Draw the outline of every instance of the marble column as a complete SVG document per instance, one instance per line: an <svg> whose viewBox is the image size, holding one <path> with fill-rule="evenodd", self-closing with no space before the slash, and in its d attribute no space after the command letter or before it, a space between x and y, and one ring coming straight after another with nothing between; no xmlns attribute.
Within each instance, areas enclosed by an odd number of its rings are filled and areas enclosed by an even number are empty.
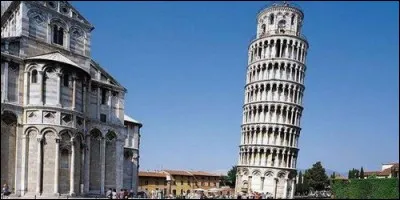
<svg viewBox="0 0 400 200"><path fill-rule="evenodd" d="M3 92L2 96L3 98L3 102L7 102L8 100L8 78L9 72L8 74L9 68L9 61L6 61L4 64L4 72L3 70L4 76L4 80L3 78L4 83L3 87Z"/></svg>
<svg viewBox="0 0 400 200"><path fill-rule="evenodd" d="M29 104L28 102L29 86L29 72L25 71L24 74L24 90L23 99L23 103L25 106Z"/></svg>
<svg viewBox="0 0 400 200"><path fill-rule="evenodd" d="M122 189L123 183L123 166L124 152L123 154L124 148L124 141L117 138L115 147L116 147L115 151L116 157L115 155L116 161L116 169L115 167L116 173L116 187L117 191L121 191L119 190Z"/></svg>
<svg viewBox="0 0 400 200"><path fill-rule="evenodd" d="M287 154L286 161L287 159L286 163L286 167L289 168L289 160L291 155L288 151L287 153L286 156Z"/></svg>
<svg viewBox="0 0 400 200"><path fill-rule="evenodd" d="M100 106L101 100L100 87L98 87L97 90L97 119L100 120Z"/></svg>
<svg viewBox="0 0 400 200"><path fill-rule="evenodd" d="M57 77L57 106L61 107L61 100L62 92L61 83L61 79L62 73L60 72L58 72L56 73Z"/></svg>
<svg viewBox="0 0 400 200"><path fill-rule="evenodd" d="M86 155L85 146L87 144L83 143L86 141L82 141L83 144L82 144L80 149L77 151L79 152L81 156L80 169L80 173L79 188L80 194L83 195L85 193L84 188L84 182L85 170L84 172L85 166Z"/></svg>
<svg viewBox="0 0 400 200"><path fill-rule="evenodd" d="M288 58L289 58L289 43L286 44L285 53L285 57Z"/></svg>
<svg viewBox="0 0 400 200"><path fill-rule="evenodd" d="M263 191L264 185L264 183L265 177L261 177L261 185L260 190Z"/></svg>
<svg viewBox="0 0 400 200"><path fill-rule="evenodd" d="M132 157L132 163L133 161L132 170L133 173L132 180L133 178L132 183L132 187L135 193L137 193L137 188L138 172L138 160L137 162L138 157L135 153Z"/></svg>
<svg viewBox="0 0 400 200"><path fill-rule="evenodd" d="M290 52L291 56L291 59L294 59L294 52L295 46L293 43L291 50L291 54Z"/></svg>
<svg viewBox="0 0 400 200"><path fill-rule="evenodd" d="M283 195L283 199L286 199L287 197L287 193L288 179L285 179L284 190Z"/></svg>
<svg viewBox="0 0 400 200"><path fill-rule="evenodd" d="M291 186L291 190L290 197L288 198L293 199L294 197L295 186L294 182L295 182L293 178L292 181Z"/></svg>
<svg viewBox="0 0 400 200"><path fill-rule="evenodd" d="M86 136L85 154L85 158L84 163L85 161L84 172L85 170L84 177L84 192L87 193L89 192L90 176L90 152L91 152L90 148L91 142L91 138L90 136Z"/></svg>
<svg viewBox="0 0 400 200"><path fill-rule="evenodd" d="M107 101L108 107L108 113L107 122L110 122L112 118L111 116L112 106L112 94L111 90L108 90L108 103Z"/></svg>
<svg viewBox="0 0 400 200"><path fill-rule="evenodd" d="M75 150L76 152L75 138L71 138L71 159L70 176L70 194L71 196L75 196L76 195L75 188L75 171L76 165L75 167L76 154Z"/></svg>
<svg viewBox="0 0 400 200"><path fill-rule="evenodd" d="M73 87L72 100L72 110L75 110L76 106L76 81L77 77L75 76L76 75L72 76L73 83Z"/></svg>
<svg viewBox="0 0 400 200"><path fill-rule="evenodd" d="M21 153L22 151L21 157L21 161L22 165L21 170L21 189L22 189L21 194L22 196L26 193L25 188L27 188L27 172L28 168L27 163L27 157L28 151L27 151L29 147L28 146L28 142L29 136L25 135L22 135L21 139L22 139L21 143L22 143Z"/></svg>
<svg viewBox="0 0 400 200"><path fill-rule="evenodd" d="M267 157L267 161L268 159L267 164L272 167L272 161L273 151L270 150L270 152Z"/></svg>
<svg viewBox="0 0 400 200"><path fill-rule="evenodd" d="M38 141L37 148L37 166L36 171L37 169L36 186L36 194L40 194L41 192L41 188L42 178L41 174L42 164L41 159L42 161L42 139L44 138L37 138L37 143Z"/></svg>
<svg viewBox="0 0 400 200"><path fill-rule="evenodd" d="M252 176L249 176L248 179L248 193L251 193L252 191Z"/></svg>
<svg viewBox="0 0 400 200"><path fill-rule="evenodd" d="M38 71L38 83L40 84L39 93L40 97L39 95L39 105L43 105L44 104L43 97L43 93L44 81L43 83L44 77L44 73L46 73L42 71Z"/></svg>
<svg viewBox="0 0 400 200"><path fill-rule="evenodd" d="M60 161L59 157L60 155L59 151L60 139L56 139L55 156L55 164L54 185L54 192L58 197L59 191L59 169L60 169L59 165Z"/></svg>
<svg viewBox="0 0 400 200"><path fill-rule="evenodd" d="M86 111L86 107L87 97L86 98L87 94L87 85L85 84L81 85L83 86L82 90L83 88L83 91L82 103L83 109L82 108L83 112L84 113L88 112ZM86 116L86 114L83 115Z"/></svg>
<svg viewBox="0 0 400 200"><path fill-rule="evenodd" d="M100 186L101 184L100 192L103 196L105 188L105 152L106 142L106 138L103 137L101 140L100 153L101 172Z"/></svg>

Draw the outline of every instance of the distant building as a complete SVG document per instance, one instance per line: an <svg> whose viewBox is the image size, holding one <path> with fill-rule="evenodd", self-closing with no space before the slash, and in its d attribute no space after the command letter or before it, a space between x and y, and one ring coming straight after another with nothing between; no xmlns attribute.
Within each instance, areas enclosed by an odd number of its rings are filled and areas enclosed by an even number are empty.
<svg viewBox="0 0 400 200"><path fill-rule="evenodd" d="M399 178L399 163L388 163L386 164L382 164L382 166L381 171L370 171L364 172L364 178L367 178L374 175L377 177L375 178Z"/></svg>
<svg viewBox="0 0 400 200"><path fill-rule="evenodd" d="M161 191L165 194L172 194L175 196L186 194L196 189L202 189L207 190L213 188L219 188L220 184L220 175L215 174L201 171L167 170L161 171L145 172L143 171L139 172L139 191L143 191L149 194L156 191Z"/></svg>

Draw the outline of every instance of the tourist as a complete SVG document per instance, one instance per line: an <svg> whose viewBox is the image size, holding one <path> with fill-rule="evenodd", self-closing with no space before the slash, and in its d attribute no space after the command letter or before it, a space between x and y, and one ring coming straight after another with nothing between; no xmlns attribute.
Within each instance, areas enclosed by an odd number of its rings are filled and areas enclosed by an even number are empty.
<svg viewBox="0 0 400 200"><path fill-rule="evenodd" d="M129 195L129 193L127 189L124 189L124 199L128 199Z"/></svg>
<svg viewBox="0 0 400 200"><path fill-rule="evenodd" d="M112 199L117 199L117 194L116 189L113 189L112 195Z"/></svg>
<svg viewBox="0 0 400 200"><path fill-rule="evenodd" d="M124 190L122 189L120 189L120 191L117 195L118 199L124 199Z"/></svg>
<svg viewBox="0 0 400 200"><path fill-rule="evenodd" d="M134 196L133 188L132 190L131 188L129 195L130 198L133 198Z"/></svg>
<svg viewBox="0 0 400 200"><path fill-rule="evenodd" d="M5 183L3 186L2 190L2 194L5 196L7 196L11 194L11 191L10 193L9 188L7 184Z"/></svg>
<svg viewBox="0 0 400 200"><path fill-rule="evenodd" d="M106 197L109 199L112 199L112 188L109 188L106 193Z"/></svg>

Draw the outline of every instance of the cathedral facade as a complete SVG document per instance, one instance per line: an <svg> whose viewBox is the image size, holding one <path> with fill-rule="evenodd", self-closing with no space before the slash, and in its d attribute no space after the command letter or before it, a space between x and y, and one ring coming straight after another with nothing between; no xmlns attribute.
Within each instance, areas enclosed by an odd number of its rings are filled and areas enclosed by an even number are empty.
<svg viewBox="0 0 400 200"><path fill-rule="evenodd" d="M137 193L138 181L140 134L141 123L126 115L124 111L124 97L127 90L120 84L97 63L90 57L91 33L94 28L83 16L66 1L1 1L1 178L1 184L7 183L12 193L17 196L77 195L104 194L106 188L132 189Z"/></svg>

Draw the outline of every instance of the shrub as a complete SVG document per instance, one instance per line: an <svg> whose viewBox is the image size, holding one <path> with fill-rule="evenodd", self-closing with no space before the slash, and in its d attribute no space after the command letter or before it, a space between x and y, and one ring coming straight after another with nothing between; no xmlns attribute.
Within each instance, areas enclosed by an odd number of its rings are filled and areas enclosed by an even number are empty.
<svg viewBox="0 0 400 200"><path fill-rule="evenodd" d="M399 179L395 178L386 178L384 179L353 179L349 181L343 181L337 180L332 183L332 191L336 198L343 199L349 199L347 198L354 199L399 199L399 190L398 192L399 184Z"/></svg>

